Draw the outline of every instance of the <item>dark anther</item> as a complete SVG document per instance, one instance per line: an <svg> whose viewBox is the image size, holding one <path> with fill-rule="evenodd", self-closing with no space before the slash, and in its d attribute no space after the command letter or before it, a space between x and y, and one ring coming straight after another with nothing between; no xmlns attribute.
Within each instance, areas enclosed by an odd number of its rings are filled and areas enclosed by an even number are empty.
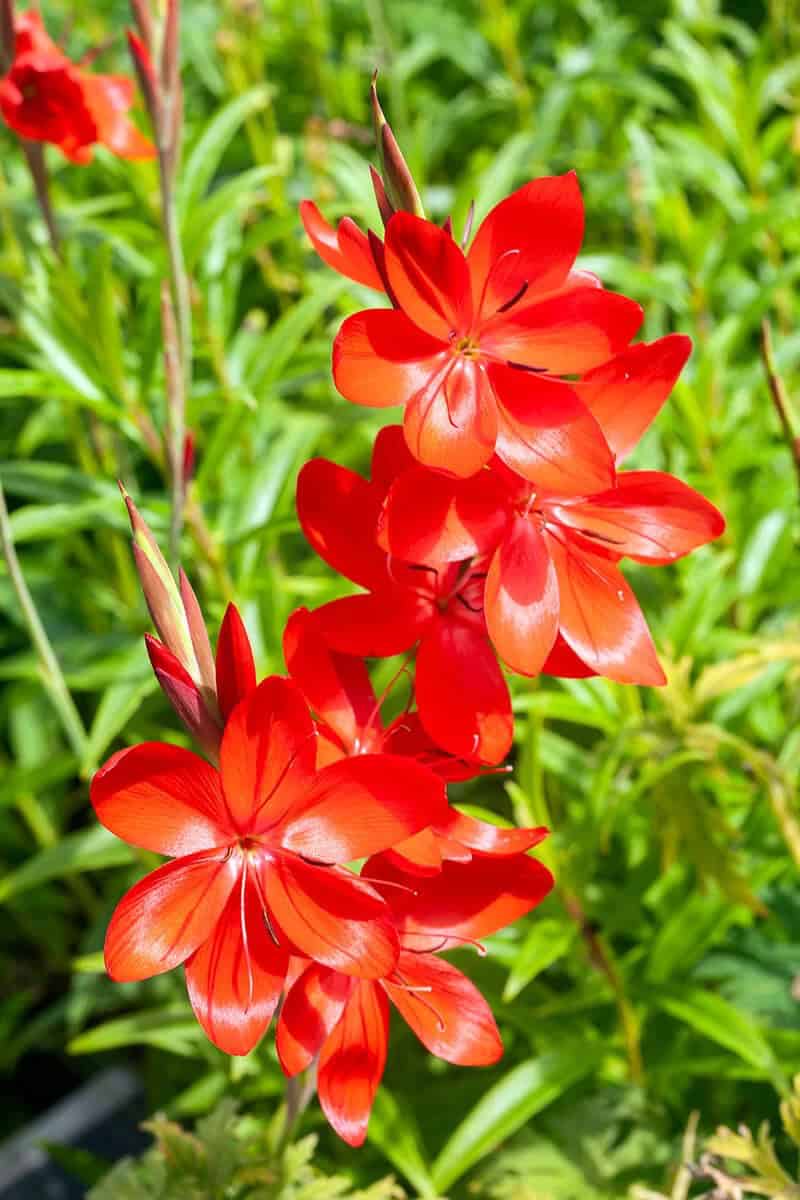
<svg viewBox="0 0 800 1200"><path fill-rule="evenodd" d="M507 366L523 371L536 374L547 374L547 368L531 366L510 360L507 360Z"/></svg>
<svg viewBox="0 0 800 1200"><path fill-rule="evenodd" d="M515 295L498 308L497 312L502 313L506 312L516 305L522 297L523 297L529 286L528 281L524 281Z"/></svg>

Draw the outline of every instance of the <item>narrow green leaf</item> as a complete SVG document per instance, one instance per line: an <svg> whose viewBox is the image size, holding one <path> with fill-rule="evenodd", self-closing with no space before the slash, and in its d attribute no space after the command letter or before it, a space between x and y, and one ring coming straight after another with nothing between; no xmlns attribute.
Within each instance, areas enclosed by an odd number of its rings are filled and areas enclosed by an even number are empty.
<svg viewBox="0 0 800 1200"><path fill-rule="evenodd" d="M438 1193L426 1162L419 1132L411 1112L400 1107L394 1097L384 1086L377 1093L370 1119L368 1135L370 1142L376 1145L413 1186L421 1197L436 1197Z"/></svg>
<svg viewBox="0 0 800 1200"><path fill-rule="evenodd" d="M679 989L660 991L655 998L661 1008L702 1035L725 1047L744 1061L760 1070L775 1082L786 1082L770 1046L753 1020L715 993L691 986Z"/></svg>
<svg viewBox="0 0 800 1200"><path fill-rule="evenodd" d="M187 157L183 167L179 198L182 212L191 218L195 206L202 200L215 174L224 153L241 124L250 116L267 105L270 98L270 88L264 84L260 84L231 100L218 111L208 123Z"/></svg>
<svg viewBox="0 0 800 1200"><path fill-rule="evenodd" d="M542 971L554 963L567 952L575 939L576 933L574 925L553 919L543 919L537 921L532 927L526 939L518 949L503 992L504 1003L511 1001Z"/></svg>
<svg viewBox="0 0 800 1200"><path fill-rule="evenodd" d="M443 1195L476 1163L485 1157L501 1142L521 1128L530 1118L553 1102L576 1082L594 1070L602 1052L600 1046L582 1044L565 1044L548 1053L520 1064L490 1089L461 1123L446 1143L433 1165L432 1177L438 1195Z"/></svg>
<svg viewBox="0 0 800 1200"><path fill-rule="evenodd" d="M76 1055L100 1052L136 1044L152 1045L184 1057L190 1057L197 1054L197 1048L204 1036L194 1017L183 1007L177 1007L147 1011L132 1014L106 1022L74 1038L67 1046L68 1052Z"/></svg>
<svg viewBox="0 0 800 1200"><path fill-rule="evenodd" d="M58 843L41 851L33 856L21 867L0 879L0 903L51 880L81 873L129 863L133 861L133 851L103 827L95 826L90 829L67 835Z"/></svg>

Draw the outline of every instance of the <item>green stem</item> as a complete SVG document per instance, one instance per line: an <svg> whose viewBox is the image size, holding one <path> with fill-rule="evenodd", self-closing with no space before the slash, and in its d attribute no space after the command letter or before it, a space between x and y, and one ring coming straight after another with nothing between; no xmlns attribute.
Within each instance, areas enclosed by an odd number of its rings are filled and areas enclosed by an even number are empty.
<svg viewBox="0 0 800 1200"><path fill-rule="evenodd" d="M67 686L59 664L26 583L16 554L4 492L0 481L0 544L11 582L18 600L30 637L40 661L44 684L60 719L70 745L80 760L84 758L88 737L79 713Z"/></svg>

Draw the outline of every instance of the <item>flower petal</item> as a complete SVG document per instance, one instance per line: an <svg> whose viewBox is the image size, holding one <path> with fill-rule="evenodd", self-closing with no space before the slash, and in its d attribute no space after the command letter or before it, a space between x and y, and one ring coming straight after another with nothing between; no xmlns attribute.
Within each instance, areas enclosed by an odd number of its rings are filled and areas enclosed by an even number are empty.
<svg viewBox="0 0 800 1200"><path fill-rule="evenodd" d="M380 291L384 291L383 281L374 261L368 238L349 217L342 218L335 231L323 217L315 203L305 199L299 206L300 217L305 231L320 258L339 273L356 282Z"/></svg>
<svg viewBox="0 0 800 1200"><path fill-rule="evenodd" d="M410 452L406 443L402 425L389 425L378 431L373 446L370 476L373 486L380 488L384 497L394 480L403 472L417 466L416 461Z"/></svg>
<svg viewBox="0 0 800 1200"><path fill-rule="evenodd" d="M408 879L386 862L384 855L364 865L378 890L382 890L381 879L391 884L412 883L415 893L402 892L399 900L397 886L386 889L401 928L401 941L404 949L423 952L453 948L466 939L480 939L514 922L540 904L553 887L553 878L549 870L539 861L523 853L509 856L478 855L468 862L444 862L440 873L433 877Z"/></svg>
<svg viewBox="0 0 800 1200"><path fill-rule="evenodd" d="M125 894L113 913L105 938L105 964L109 975L117 982L137 981L163 973L182 963L205 941L211 936L237 880L240 867L238 857L215 851L205 851L168 862L147 876Z"/></svg>
<svg viewBox="0 0 800 1200"><path fill-rule="evenodd" d="M241 833L256 834L277 823L296 800L305 793L315 773L316 756L315 729L308 709L297 686L283 678L269 677L235 707L226 725L220 752L220 766L225 797L235 826Z"/></svg>
<svg viewBox="0 0 800 1200"><path fill-rule="evenodd" d="M418 394L425 393L444 364L451 360L447 348L442 342L419 329L400 310L378 309L359 312L346 319L333 343L332 364L334 383L342 396L353 403L369 407L388 407L405 404Z"/></svg>
<svg viewBox="0 0 800 1200"><path fill-rule="evenodd" d="M557 577L548 551L548 545L537 523L531 519L520 517L515 520L510 532L493 556L486 581L485 608L489 635L499 656L514 671L524 675L534 676L539 673L553 646L558 629L559 598Z"/></svg>
<svg viewBox="0 0 800 1200"><path fill-rule="evenodd" d="M640 343L625 350L609 361L591 371L575 385L579 395L600 424L618 462L634 448L659 411L672 389L691 351L691 339L684 335L670 334L652 343Z"/></svg>
<svg viewBox="0 0 800 1200"><path fill-rule="evenodd" d="M404 587L385 587L371 594L348 596L328 603L315 610L313 615L324 640L336 651L361 657L388 657L409 650L429 625L433 615L433 603L431 599Z"/></svg>
<svg viewBox="0 0 800 1200"><path fill-rule="evenodd" d="M433 223L406 212L398 212L388 222L385 241L385 265L391 289L398 305L415 325L436 337L446 341L451 332L469 329L472 313L472 301L469 271L463 254L449 233Z"/></svg>
<svg viewBox="0 0 800 1200"><path fill-rule="evenodd" d="M451 807L445 820L437 823L435 831L479 853L502 856L522 853L539 844L548 834L547 827L527 828L513 828L497 826L470 816Z"/></svg>
<svg viewBox="0 0 800 1200"><path fill-rule="evenodd" d="M386 992L404 1019L429 1052L448 1062L464 1066L485 1066L496 1062L503 1054L502 1041L489 1006L474 984L451 964L429 954L401 953L398 966L392 977L385 984ZM411 987L425 991L411 991Z"/></svg>
<svg viewBox="0 0 800 1200"><path fill-rule="evenodd" d="M148 742L116 752L95 774L91 783L90 798L101 823L126 842L161 854L177 857L228 844L233 835L222 792L219 773L203 759L186 749L165 743Z"/></svg>
<svg viewBox="0 0 800 1200"><path fill-rule="evenodd" d="M127 115L134 98L132 81L126 77L106 75L94 75L79 71L85 98L98 130L97 140L101 142L118 157L130 160L145 160L155 158L156 151L155 145L139 131Z"/></svg>
<svg viewBox="0 0 800 1200"><path fill-rule="evenodd" d="M409 449L416 459L427 466L461 477L468 477L484 466L493 453L497 434L497 414L495 400L482 365L473 359L460 356L445 359L441 369L425 388L420 389L410 399L405 410L404 431Z"/></svg>
<svg viewBox="0 0 800 1200"><path fill-rule="evenodd" d="M290 674L300 688L313 711L334 731L349 750L353 751L363 738L380 731L380 720L373 731L377 714L377 701L365 664L361 658L332 651L321 634L313 615L301 607L291 615L286 625L283 638L284 657Z"/></svg>
<svg viewBox="0 0 800 1200"><path fill-rule="evenodd" d="M338 1135L351 1146L358 1147L364 1143L372 1105L385 1067L388 1046L389 1006L386 995L380 986L362 981L353 991L342 1017L325 1044L320 1057L317 1089L320 1104L327 1119Z"/></svg>
<svg viewBox="0 0 800 1200"><path fill-rule="evenodd" d="M359 475L324 459L313 459L305 464L297 479L297 513L303 531L312 548L338 573L369 589L383 585L388 581L385 552L377 545L377 531L383 496Z"/></svg>
<svg viewBox="0 0 800 1200"><path fill-rule="evenodd" d="M480 346L512 362L557 374L578 374L597 366L627 346L641 324L644 313L639 305L622 295L592 287L582 287L554 295L528 307L512 310L493 319L482 334Z"/></svg>
<svg viewBox="0 0 800 1200"><path fill-rule="evenodd" d="M416 467L399 475L388 494L381 525L381 536L394 557L413 562L459 562L494 549L508 524L509 514L508 494L496 477L488 471L480 471L470 479L456 480L424 467Z"/></svg>
<svg viewBox="0 0 800 1200"><path fill-rule="evenodd" d="M496 454L510 468L536 484L537 488L563 495L585 495L611 486L614 479L614 459L599 425L569 384L502 364L491 364L487 371L499 405L500 415Z"/></svg>
<svg viewBox="0 0 800 1200"><path fill-rule="evenodd" d="M542 668L542 674L547 674L555 677L574 678L584 678L593 676L598 673L583 662L564 640L560 632L552 649Z"/></svg>
<svg viewBox="0 0 800 1200"><path fill-rule="evenodd" d="M429 736L444 749L455 756L492 764L500 763L510 751L513 734L513 721L509 691L485 633L480 628L459 620L442 618L422 638L418 652L416 670L416 695L420 717Z"/></svg>
<svg viewBox="0 0 800 1200"><path fill-rule="evenodd" d="M251 1051L266 1031L279 1000L289 964L287 949L275 945L266 928L256 890L242 872L241 883L231 893L227 905L212 934L186 962L186 979L189 998L196 1016L211 1041L220 1049L229 1055L244 1055Z"/></svg>
<svg viewBox="0 0 800 1200"><path fill-rule="evenodd" d="M284 1074L291 1077L308 1068L337 1024L354 987L360 986L353 978L315 963L307 968L287 993L281 1011L276 1034L276 1048Z"/></svg>
<svg viewBox="0 0 800 1200"><path fill-rule="evenodd" d="M431 768L446 782L462 781L473 778L481 773L481 764L445 753L424 729L418 712L403 712L386 729L382 744L384 753L396 754L415 759Z"/></svg>
<svg viewBox="0 0 800 1200"><path fill-rule="evenodd" d="M240 614L234 604L230 603L227 607L220 629L217 647L215 671L219 706L223 717L226 721L236 704L256 688L256 672L250 640Z"/></svg>
<svg viewBox="0 0 800 1200"><path fill-rule="evenodd" d="M576 531L589 550L595 538L600 544L599 550L651 564L664 564L675 560L721 535L725 527L724 517L706 498L670 474L652 471L629 471L617 476L616 486L578 502L552 506L552 511L558 522Z"/></svg>
<svg viewBox="0 0 800 1200"><path fill-rule="evenodd" d="M288 813L283 823L281 841L284 848L304 857L324 863L345 863L374 854L408 838L446 816L447 803L444 782L429 768L410 759L388 754L362 754L332 764L319 771L311 788L301 805Z"/></svg>
<svg viewBox="0 0 800 1200"><path fill-rule="evenodd" d="M560 630L565 640L579 658L597 673L618 682L657 686L666 682L646 622L633 592L617 566L607 559L586 552L572 543L548 536L548 544L558 577Z"/></svg>
<svg viewBox="0 0 800 1200"><path fill-rule="evenodd" d="M368 978L380 978L392 970L398 956L398 940L386 904L375 890L350 872L340 868L312 865L293 855L280 853L260 867L263 887L270 913L278 928L278 940L317 962L347 974Z"/></svg>
<svg viewBox="0 0 800 1200"><path fill-rule="evenodd" d="M472 282L475 307L484 319L512 300L524 286L528 295L554 289L563 283L580 249L584 228L584 211L576 173L569 172L565 175L535 179L517 190L494 207L480 225L467 255Z"/></svg>

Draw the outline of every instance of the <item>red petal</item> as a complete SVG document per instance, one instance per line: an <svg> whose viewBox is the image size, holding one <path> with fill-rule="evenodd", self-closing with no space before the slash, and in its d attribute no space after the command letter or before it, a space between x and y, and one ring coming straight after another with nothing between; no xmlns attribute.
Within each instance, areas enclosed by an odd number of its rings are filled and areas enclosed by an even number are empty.
<svg viewBox="0 0 800 1200"><path fill-rule="evenodd" d="M661 685L667 681L659 664L649 631L635 596L619 569L607 559L587 553L570 543L548 536L548 544L557 573L560 604L559 617L560 630L565 640L583 662L599 674L623 683Z"/></svg>
<svg viewBox="0 0 800 1200"><path fill-rule="evenodd" d="M542 673L557 677L572 678L584 678L594 676L597 672L583 662L567 644L560 633L542 669Z"/></svg>
<svg viewBox="0 0 800 1200"><path fill-rule="evenodd" d="M382 525L382 533L391 552L395 557L412 562L457 562L493 550L508 524L508 494L494 475L485 470L468 479L455 480L424 467L417 467L400 475L388 493Z"/></svg>
<svg viewBox="0 0 800 1200"><path fill-rule="evenodd" d="M441 871L442 855L437 837L431 829L424 829L412 837L383 852L380 857L395 865L398 870L412 874L430 875Z"/></svg>
<svg viewBox="0 0 800 1200"><path fill-rule="evenodd" d="M492 559L486 583L485 606L488 631L497 652L507 665L520 674L533 676L539 673L553 646L558 629L559 598L557 577L541 530L535 520L520 517L515 520L509 536L503 541Z"/></svg>
<svg viewBox="0 0 800 1200"><path fill-rule="evenodd" d="M276 1034L276 1048L284 1074L290 1077L309 1067L338 1022L353 988L359 986L353 978L313 963L300 977L288 992L282 1006Z"/></svg>
<svg viewBox="0 0 800 1200"><path fill-rule="evenodd" d="M447 754L433 740L423 727L418 712L403 712L387 728L383 739L382 748L384 752L414 758L428 766L447 782L462 781L473 778L482 773L480 764Z"/></svg>
<svg viewBox="0 0 800 1200"><path fill-rule="evenodd" d="M223 717L226 721L237 703L251 693L256 688L256 673L252 650L247 632L237 608L232 602L228 604L220 629L216 658L216 680L219 706Z"/></svg>
<svg viewBox="0 0 800 1200"><path fill-rule="evenodd" d="M615 487L580 502L553 506L551 511L559 522L577 531L589 551L595 538L600 542L598 553L608 552L650 564L664 564L675 560L721 535L725 527L724 517L707 499L675 477L661 472L631 471L619 475Z"/></svg>
<svg viewBox="0 0 800 1200"><path fill-rule="evenodd" d="M349 217L343 218L335 231L326 221L315 204L310 199L300 202L299 213L306 233L319 256L332 268L349 279L380 291L385 291L381 276L375 265L368 238Z"/></svg>
<svg viewBox="0 0 800 1200"><path fill-rule="evenodd" d="M464 1066L483 1066L492 1064L502 1056L503 1047L500 1035L488 1004L475 986L452 965L429 954L402 953L395 974L384 984L388 995L402 1016L429 1052L448 1062ZM408 988L426 989L419 993Z"/></svg>
<svg viewBox="0 0 800 1200"><path fill-rule="evenodd" d="M447 340L451 332L469 329L472 313L472 302L469 272L464 255L449 234L431 222L405 212L397 212L388 223L385 241L385 264L391 288L398 305L418 327L443 340Z"/></svg>
<svg viewBox="0 0 800 1200"><path fill-rule="evenodd" d="M398 941L387 906L375 890L345 869L312 865L293 855L279 854L260 868L268 907L278 927L278 936L307 957L343 973L368 978L380 978L391 971L397 959Z"/></svg>
<svg viewBox="0 0 800 1200"><path fill-rule="evenodd" d="M417 465L406 444L402 424L383 427L376 435L373 447L371 466L371 483L380 488L384 497L395 479L403 472Z"/></svg>
<svg viewBox="0 0 800 1200"><path fill-rule="evenodd" d="M532 306L512 310L495 318L481 335L481 347L512 362L558 374L578 374L597 366L627 346L641 324L643 312L640 306L622 295L591 287L584 287L557 294Z"/></svg>
<svg viewBox="0 0 800 1200"><path fill-rule="evenodd" d="M178 659L167 647L149 634L145 634L145 644L154 674L173 708L192 736L213 760L217 762L222 732L221 725L209 710L200 687L191 677Z"/></svg>
<svg viewBox="0 0 800 1200"><path fill-rule="evenodd" d="M139 131L126 114L133 103L133 86L131 80L123 77L91 75L80 71L85 98L97 126L98 140L107 146L118 157L130 160L142 160L155 158L157 148Z"/></svg>
<svg viewBox="0 0 800 1200"><path fill-rule="evenodd" d="M220 754L220 766L225 797L236 828L243 833L256 834L277 823L295 801L305 793L315 773L316 747L314 726L299 689L291 681L270 676L234 708L225 729Z"/></svg>
<svg viewBox="0 0 800 1200"><path fill-rule="evenodd" d="M511 746L513 734L513 721L510 698L504 678L484 632L457 619L440 619L422 639L417 656L416 693L420 717L427 732L434 741L455 756L496 764L505 758Z"/></svg>
<svg viewBox="0 0 800 1200"><path fill-rule="evenodd" d="M211 937L186 962L186 979L189 996L195 1015L211 1041L220 1049L229 1055L244 1055L251 1051L267 1029L281 994L289 962L287 950L274 944L266 929L257 893L251 883L234 889Z"/></svg>
<svg viewBox="0 0 800 1200"><path fill-rule="evenodd" d="M200 757L182 747L156 742L148 742L115 753L95 774L91 782L90 797L100 822L125 841L160 854L177 857L229 844L234 836L226 810L218 772Z"/></svg>
<svg viewBox="0 0 800 1200"><path fill-rule="evenodd" d="M386 553L377 545L377 530L383 496L365 480L353 472L323 459L314 459L304 465L299 475L297 485L297 512L302 529L311 546L334 570L366 588L378 587L387 582Z"/></svg>
<svg viewBox="0 0 800 1200"><path fill-rule="evenodd" d="M416 395L427 391L431 381L451 358L442 342L419 329L400 311L386 309L362 311L346 319L334 341L332 359L333 378L338 391L349 401L369 407L384 407L405 404Z"/></svg>
<svg viewBox="0 0 800 1200"><path fill-rule="evenodd" d="M290 674L303 692L310 706L338 736L349 750L353 751L364 733L369 738L377 719L376 731L380 730L380 721L376 711L377 702L366 667L362 659L332 651L322 636L312 614L302 607L291 615L285 629L283 640L284 657Z"/></svg>
<svg viewBox="0 0 800 1200"><path fill-rule="evenodd" d="M371 860L364 869L372 875L379 876L392 882L412 882L417 895L406 896L401 905L396 901L397 888L391 889L393 907L401 911L402 947L411 950L428 951L452 948L465 939L480 939L512 923L541 903L553 887L553 876L543 864L525 854L511 856L477 856L467 863L445 862L439 875L424 879L406 880L400 873L391 873L386 864Z"/></svg>
<svg viewBox="0 0 800 1200"><path fill-rule="evenodd" d="M105 938L105 964L109 975L118 982L138 981L165 972L185 961L212 934L238 877L240 865L238 856L224 856L217 852L206 851L169 862L147 876L125 894L113 913Z"/></svg>
<svg viewBox="0 0 800 1200"><path fill-rule="evenodd" d="M472 817L451 807L445 820L437 823L436 831L465 846L480 853L503 856L522 853L539 844L548 834L547 827L527 828L504 828Z"/></svg>
<svg viewBox="0 0 800 1200"><path fill-rule="evenodd" d="M330 765L319 772L307 796L299 807L292 810L284 820L281 843L284 848L304 857L326 863L346 863L381 851L408 838L445 816L447 804L443 781L428 768L412 760L389 754L363 754Z"/></svg>
<svg viewBox="0 0 800 1200"><path fill-rule="evenodd" d="M659 411L672 389L691 351L692 341L684 335L672 334L651 343L641 343L629 348L608 362L591 371L575 385L581 398L599 422L618 461L625 457L636 445Z"/></svg>
<svg viewBox="0 0 800 1200"><path fill-rule="evenodd" d="M380 986L361 981L350 998L340 1021L324 1045L320 1059L318 1081L318 1097L325 1116L337 1134L353 1147L361 1146L365 1140L371 1108L386 1064L389 1023L389 1007L387 997Z"/></svg>
<svg viewBox="0 0 800 1200"><path fill-rule="evenodd" d="M535 483L537 488L563 495L582 495L611 486L614 479L614 459L598 423L568 384L501 364L491 364L487 370L499 404L500 418L496 454L508 467Z"/></svg>
<svg viewBox="0 0 800 1200"><path fill-rule="evenodd" d="M523 286L527 285L527 295L556 288L563 283L580 249L584 227L583 205L577 178L573 171L564 175L533 180L496 205L480 225L467 256L472 282L475 306L485 318L515 297Z"/></svg>
<svg viewBox="0 0 800 1200"><path fill-rule="evenodd" d="M438 374L432 377L428 386L417 391L407 404L404 421L404 432L408 446L415 458L424 464L460 477L469 477L487 463L493 452L497 434L497 412L494 396L487 382L483 366L474 360L460 356L444 359Z"/></svg>
<svg viewBox="0 0 800 1200"><path fill-rule="evenodd" d="M314 616L321 634L325 641L338 652L363 657L387 657L404 652L411 648L430 623L433 613L432 600L406 588L387 588L370 594L345 597L331 602L314 611Z"/></svg>

